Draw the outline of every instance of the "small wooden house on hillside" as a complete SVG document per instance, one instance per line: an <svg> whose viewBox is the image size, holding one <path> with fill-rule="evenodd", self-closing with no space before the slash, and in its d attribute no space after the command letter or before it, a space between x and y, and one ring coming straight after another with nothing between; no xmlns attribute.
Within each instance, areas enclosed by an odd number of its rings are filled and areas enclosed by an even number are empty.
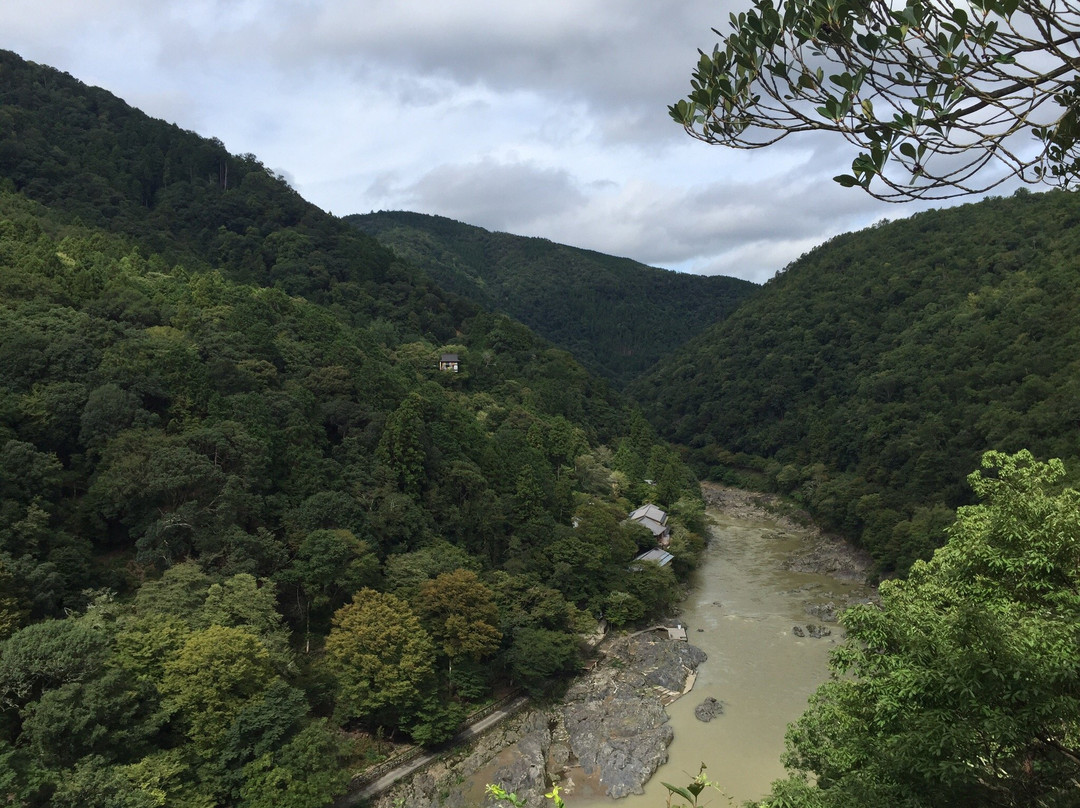
<svg viewBox="0 0 1080 808"><path fill-rule="evenodd" d="M652 532L659 548L667 548L671 542L670 529L667 524L668 519L666 512L651 504L646 504L636 509L629 514L628 520L645 526Z"/></svg>
<svg viewBox="0 0 1080 808"><path fill-rule="evenodd" d="M439 361L439 369L442 371L458 372L460 368L459 354L446 353L448 354L442 354Z"/></svg>

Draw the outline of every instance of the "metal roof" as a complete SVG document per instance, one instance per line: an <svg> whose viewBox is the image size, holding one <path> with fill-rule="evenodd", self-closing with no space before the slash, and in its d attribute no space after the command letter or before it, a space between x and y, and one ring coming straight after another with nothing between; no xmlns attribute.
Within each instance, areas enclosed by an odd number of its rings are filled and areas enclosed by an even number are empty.
<svg viewBox="0 0 1080 808"><path fill-rule="evenodd" d="M636 561L646 561L655 562L662 567L670 563L675 558L672 554L659 548L655 548L641 554L634 559Z"/></svg>

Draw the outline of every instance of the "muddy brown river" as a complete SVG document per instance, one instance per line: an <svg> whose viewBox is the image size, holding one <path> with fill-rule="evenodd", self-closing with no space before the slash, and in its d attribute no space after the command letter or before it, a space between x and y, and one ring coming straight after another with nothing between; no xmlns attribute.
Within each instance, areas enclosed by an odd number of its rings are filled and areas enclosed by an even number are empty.
<svg viewBox="0 0 1080 808"><path fill-rule="evenodd" d="M766 795L772 781L785 775L780 763L786 727L804 711L809 696L827 676L827 657L841 630L836 623L824 623L806 612L807 605L834 602L838 607L852 598L866 597L867 588L820 574L785 571L784 564L805 539L764 518L738 518L709 510L716 523L705 563L694 575L691 594L683 606L682 618L688 629L688 639L708 653L709 659L700 667L693 691L667 707L675 733L668 761L646 785L644 794L616 801L578 789L566 795L569 808L662 808L668 795L660 781L683 785L697 773L701 761L707 764L710 776L736 804ZM710 695L723 702L724 714L707 723L695 719L694 708ZM820 639L795 637L792 628L810 623L828 626L834 634ZM721 794L713 794L707 804L723 807L729 803Z"/></svg>

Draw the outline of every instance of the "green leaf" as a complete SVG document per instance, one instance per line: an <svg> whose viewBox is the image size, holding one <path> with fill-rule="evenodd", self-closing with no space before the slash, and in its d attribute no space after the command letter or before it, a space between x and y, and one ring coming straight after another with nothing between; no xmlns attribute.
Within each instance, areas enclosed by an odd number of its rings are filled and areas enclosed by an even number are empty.
<svg viewBox="0 0 1080 808"><path fill-rule="evenodd" d="M852 76L848 73L839 74L830 76L830 80L835 84L845 90L850 91L853 85L853 81Z"/></svg>
<svg viewBox="0 0 1080 808"><path fill-rule="evenodd" d="M692 803L695 801L695 797L686 788L675 786L665 782L661 784L671 792L681 796L688 801Z"/></svg>
<svg viewBox="0 0 1080 808"><path fill-rule="evenodd" d="M860 184L854 176L844 174L846 175L840 175L833 177L833 180L842 186L848 188L857 186Z"/></svg>

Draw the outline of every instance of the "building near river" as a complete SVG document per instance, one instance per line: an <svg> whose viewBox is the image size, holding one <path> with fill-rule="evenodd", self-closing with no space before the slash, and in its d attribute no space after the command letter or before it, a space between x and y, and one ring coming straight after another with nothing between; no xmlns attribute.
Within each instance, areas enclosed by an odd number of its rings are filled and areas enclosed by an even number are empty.
<svg viewBox="0 0 1080 808"><path fill-rule="evenodd" d="M647 551L635 557L634 562L646 561L656 563L662 567L668 565L675 558L672 554L658 547Z"/></svg>
<svg viewBox="0 0 1080 808"><path fill-rule="evenodd" d="M636 522L646 527L652 532L658 547L665 549L669 546L671 537L666 512L652 504L644 504L630 513L628 521Z"/></svg>

